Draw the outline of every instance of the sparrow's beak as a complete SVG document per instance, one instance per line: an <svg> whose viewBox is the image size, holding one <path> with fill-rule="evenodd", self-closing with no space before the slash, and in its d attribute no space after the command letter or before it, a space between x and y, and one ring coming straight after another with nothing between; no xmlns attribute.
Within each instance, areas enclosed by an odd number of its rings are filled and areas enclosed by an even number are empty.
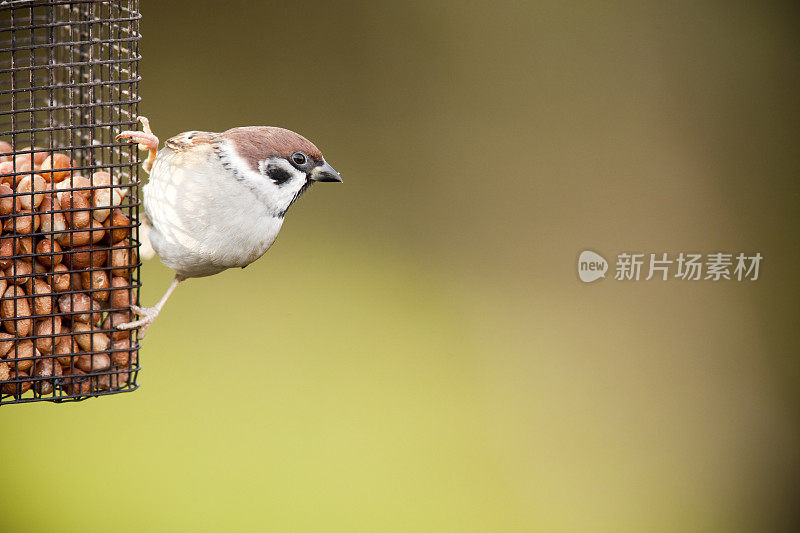
<svg viewBox="0 0 800 533"><path fill-rule="evenodd" d="M342 182L341 177L337 171L335 171L331 165L326 162L324 164L316 167L311 172L309 178L314 181L321 182Z"/></svg>

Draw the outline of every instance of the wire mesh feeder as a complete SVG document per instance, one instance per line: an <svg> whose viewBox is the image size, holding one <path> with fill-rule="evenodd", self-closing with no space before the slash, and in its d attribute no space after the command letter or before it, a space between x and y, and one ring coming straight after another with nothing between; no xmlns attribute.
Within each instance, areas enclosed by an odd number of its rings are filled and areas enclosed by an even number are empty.
<svg viewBox="0 0 800 533"><path fill-rule="evenodd" d="M136 146L113 140L117 131L136 128L138 108L139 13L137 0L95 1L17 1L0 1L0 245L0 404L81 399L137 389L138 332L115 329L115 325L131 320L129 305L139 300L138 231L138 155Z"/></svg>

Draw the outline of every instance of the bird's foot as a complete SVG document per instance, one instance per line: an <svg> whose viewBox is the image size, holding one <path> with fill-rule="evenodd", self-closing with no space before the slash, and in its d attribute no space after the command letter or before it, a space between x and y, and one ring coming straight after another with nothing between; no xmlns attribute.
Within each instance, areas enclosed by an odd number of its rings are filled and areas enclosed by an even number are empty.
<svg viewBox="0 0 800 533"><path fill-rule="evenodd" d="M157 317L161 310L161 307L157 305L153 307L147 308L140 307L135 305L131 305L130 308L137 316L142 317L138 320L124 323L114 326L118 329L128 330L131 329L139 329L138 339L143 339L147 329Z"/></svg>
<svg viewBox="0 0 800 533"><path fill-rule="evenodd" d="M145 170L149 172L156 155L159 144L159 140L152 132L150 128L149 121L146 117L140 116L137 119L142 123L143 131L135 131L129 130L123 131L115 136L115 140L128 139L129 141L138 143L139 150L149 150L149 156L144 164Z"/></svg>
<svg viewBox="0 0 800 533"><path fill-rule="evenodd" d="M159 144L159 140L152 132L149 125L149 120L145 117L141 116L137 119L142 123L143 131L123 131L115 136L115 140L128 139L132 142L138 142L140 150L157 150Z"/></svg>

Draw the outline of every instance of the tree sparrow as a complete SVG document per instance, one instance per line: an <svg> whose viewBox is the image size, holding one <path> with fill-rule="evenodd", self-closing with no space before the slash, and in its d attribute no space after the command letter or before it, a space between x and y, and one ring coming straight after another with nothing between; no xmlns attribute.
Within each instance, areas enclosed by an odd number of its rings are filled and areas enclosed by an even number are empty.
<svg viewBox="0 0 800 533"><path fill-rule="evenodd" d="M151 308L130 307L141 319L117 326L123 329L141 328L141 334L153 322L176 287L183 279L213 275L229 268L246 266L263 255L276 239L288 209L314 181L341 182L341 177L325 160L317 147L301 135L282 128L254 126L234 128L221 133L194 131L182 133L166 141L166 146L158 152L159 140L152 134L146 117L138 117L145 131L123 131L115 137L139 143L139 148L150 152L142 167L151 175L143 188L144 206L152 227L149 234L152 246L162 262L176 273L164 296Z"/></svg>

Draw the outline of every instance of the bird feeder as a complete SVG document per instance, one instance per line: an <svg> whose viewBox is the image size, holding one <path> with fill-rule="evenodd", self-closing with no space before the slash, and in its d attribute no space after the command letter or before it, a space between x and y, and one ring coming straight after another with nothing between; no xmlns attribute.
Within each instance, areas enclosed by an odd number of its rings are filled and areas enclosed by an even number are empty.
<svg viewBox="0 0 800 533"><path fill-rule="evenodd" d="M138 332L115 327L134 319L129 306L137 302L140 284L138 252L139 158L135 144L115 141L116 132L137 127L138 101L139 21L138 0L90 1L11 1L0 2L0 290L0 405L40 401L60 402L135 390L138 371Z"/></svg>

